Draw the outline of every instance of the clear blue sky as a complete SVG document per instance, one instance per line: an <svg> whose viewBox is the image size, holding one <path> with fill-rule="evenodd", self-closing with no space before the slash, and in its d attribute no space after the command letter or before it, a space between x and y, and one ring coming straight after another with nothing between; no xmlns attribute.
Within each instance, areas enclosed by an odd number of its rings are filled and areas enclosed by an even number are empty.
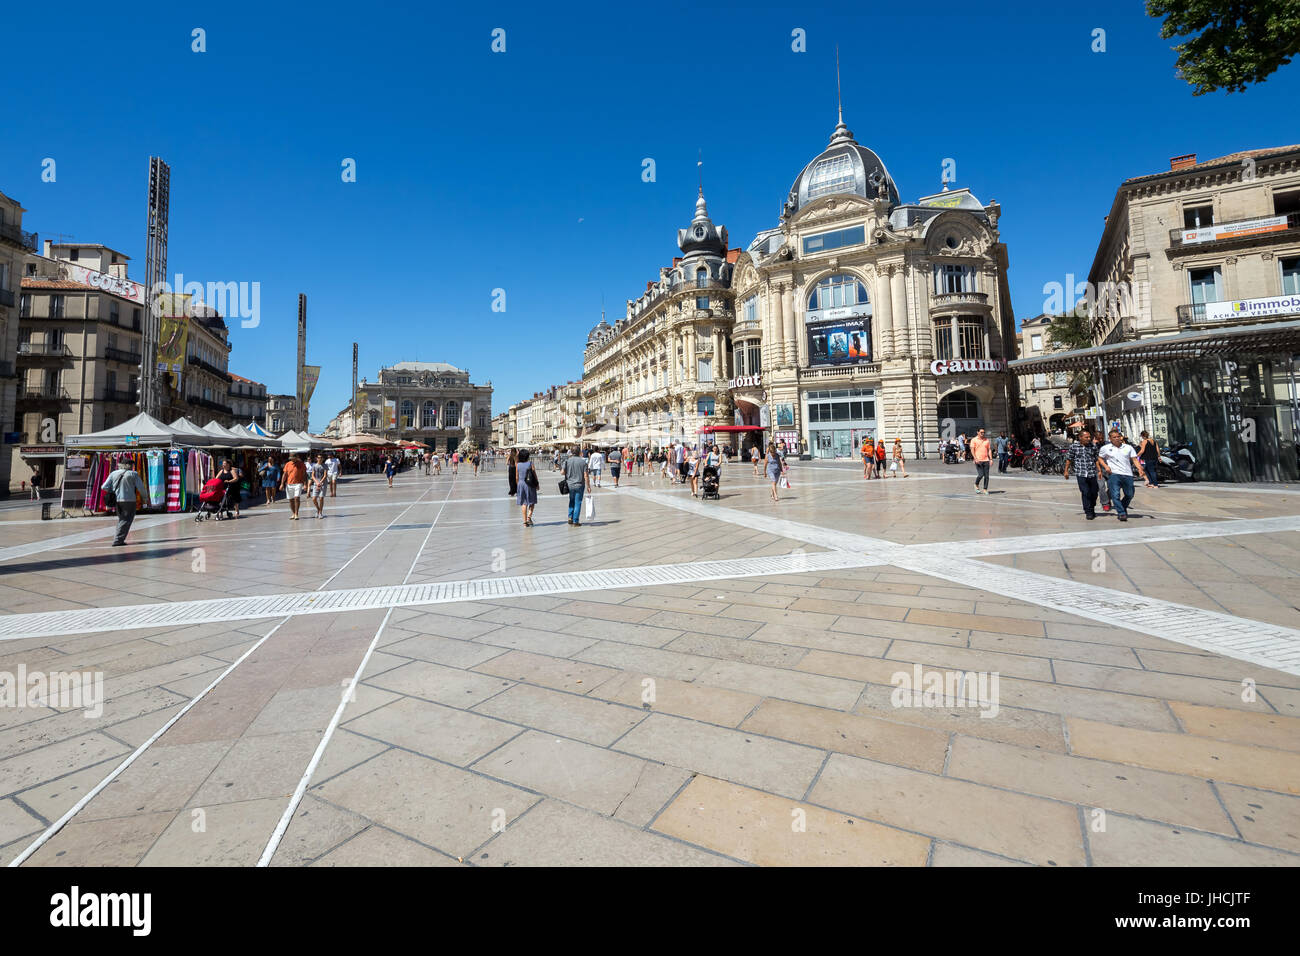
<svg viewBox="0 0 1300 956"><path fill-rule="evenodd" d="M1010 2L887 5L838 3L524 5L339 4L326 0L291 14L272 3L227 3L190 13L170 4L63 4L57 13L25 2L4 13L15 101L6 113L0 157L0 188L27 207L26 229L107 244L133 256L132 277L143 281L147 157L160 154L172 167L169 272L189 279L261 283L262 323L255 329L232 328L231 370L288 393L294 389L296 295L309 295L308 361L325 367L312 406L312 428L318 430L349 400L351 342L360 342L362 375L397 360L446 361L494 383L494 411L553 383L581 377L581 347L604 301L614 319L675 254L675 231L692 217L699 147L711 214L741 247L771 225L795 175L826 143L835 122L834 44L840 44L846 123L886 162L906 201L938 190L943 158L957 160L957 184L1000 204L1017 319L1042 312L1044 283L1086 276L1115 189L1123 178L1165 170L1170 156L1194 151L1203 158L1299 141L1300 63L1244 94L1195 97L1173 71L1174 56L1138 0L1063 6ZM206 29L207 53L190 52L194 27ZM1093 28L1106 29L1107 53L1091 52ZM491 30L506 29L506 53L491 52ZM357 161L357 183L340 180L345 156ZM57 161L57 182L39 179L46 156ZM794 28L806 30L807 53L790 50ZM645 157L657 161L657 182L640 179ZM506 312L491 311L496 288L506 290Z"/></svg>

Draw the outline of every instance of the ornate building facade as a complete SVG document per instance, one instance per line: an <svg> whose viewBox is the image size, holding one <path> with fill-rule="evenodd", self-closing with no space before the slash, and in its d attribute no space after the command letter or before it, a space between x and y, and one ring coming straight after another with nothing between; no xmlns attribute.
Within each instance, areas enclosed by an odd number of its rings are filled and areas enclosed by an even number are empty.
<svg viewBox="0 0 1300 956"><path fill-rule="evenodd" d="M1005 363L1016 354L1015 326L1007 282L1007 251L998 234L999 205L982 203L966 189L948 190L905 204L891 175L875 152L857 143L841 118L827 148L801 170L783 203L778 226L760 233L745 250L729 248L726 229L712 224L701 189L693 221L677 235L681 253L611 327L604 319L590 332L584 352L583 395L587 433L613 422L637 443L695 442L707 435L739 449L774 441L790 451L818 457L853 456L864 437L901 441L908 457L934 448L941 435L1009 429L1018 397Z"/></svg>
<svg viewBox="0 0 1300 956"><path fill-rule="evenodd" d="M362 381L357 387L358 429L364 432L421 441L439 452L451 452L472 439L480 449L491 444L491 383L476 385L471 383L468 371L445 363L400 362L380 370L377 382Z"/></svg>

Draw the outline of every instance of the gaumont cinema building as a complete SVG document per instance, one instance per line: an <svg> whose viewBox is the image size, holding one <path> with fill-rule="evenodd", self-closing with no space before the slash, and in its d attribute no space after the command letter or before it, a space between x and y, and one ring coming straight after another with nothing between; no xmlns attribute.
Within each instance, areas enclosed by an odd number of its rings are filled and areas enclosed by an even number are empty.
<svg viewBox="0 0 1300 956"><path fill-rule="evenodd" d="M1010 430L1017 393L1004 361L1015 356L1014 322L1007 281L1007 253L998 233L999 205L982 203L966 189L951 189L906 204L879 155L856 141L841 118L826 148L800 171L783 203L778 227L760 233L745 250L727 249L726 229L714 227L700 198L695 220L678 235L682 252L615 325L593 328L583 359L588 408L616 405L634 436L642 425L653 440L665 435L693 442L706 435L737 448L772 441L817 458L853 456L864 436L902 442L906 455L933 454L941 433Z"/></svg>

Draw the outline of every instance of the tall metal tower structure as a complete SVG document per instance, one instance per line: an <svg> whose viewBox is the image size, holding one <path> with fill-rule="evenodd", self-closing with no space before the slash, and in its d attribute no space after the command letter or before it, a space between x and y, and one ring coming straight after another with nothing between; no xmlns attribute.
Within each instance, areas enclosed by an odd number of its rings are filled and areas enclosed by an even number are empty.
<svg viewBox="0 0 1300 956"><path fill-rule="evenodd" d="M308 427L308 416L307 399L305 385L305 363L307 298L305 294L298 294L298 335L297 358L297 399L299 423L298 428L304 432Z"/></svg>
<svg viewBox="0 0 1300 956"><path fill-rule="evenodd" d="M138 400L141 411L157 416L162 408L162 380L157 365L157 353L160 318L157 296L158 287L166 282L168 238L170 166L158 157L149 157L145 286L147 299L142 330L142 345Z"/></svg>
<svg viewBox="0 0 1300 956"><path fill-rule="evenodd" d="M357 431L357 388L358 366L358 343L354 342L352 352L352 391L351 414L351 434L355 435Z"/></svg>

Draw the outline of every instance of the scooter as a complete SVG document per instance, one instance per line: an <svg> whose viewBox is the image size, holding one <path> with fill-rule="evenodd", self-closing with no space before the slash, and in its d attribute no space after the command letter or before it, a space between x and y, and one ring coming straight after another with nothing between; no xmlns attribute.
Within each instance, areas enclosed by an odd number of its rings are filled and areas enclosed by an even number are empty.
<svg viewBox="0 0 1300 956"><path fill-rule="evenodd" d="M1164 449L1161 453L1157 467L1157 473L1160 480L1166 482L1195 481L1196 459L1191 449L1191 443L1180 443Z"/></svg>

